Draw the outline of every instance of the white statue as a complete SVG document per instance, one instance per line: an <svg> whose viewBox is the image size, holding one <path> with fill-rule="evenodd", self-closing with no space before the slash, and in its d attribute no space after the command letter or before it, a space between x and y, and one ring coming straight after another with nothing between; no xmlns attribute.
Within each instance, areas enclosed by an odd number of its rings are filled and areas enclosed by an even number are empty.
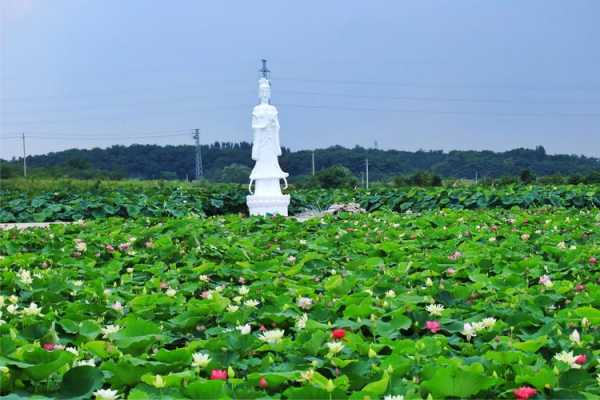
<svg viewBox="0 0 600 400"><path fill-rule="evenodd" d="M253 137L252 158L256 162L250 176L249 191L251 195L247 197L247 202L251 215L281 214L287 216L290 197L282 194L279 181L283 180L286 188L288 174L283 171L279 165L278 158L281 153L279 137L279 125L277 108L269 103L270 99L270 81L264 77L259 80L259 94L260 104L254 107L252 118ZM255 193L251 192L253 182L255 186Z"/></svg>

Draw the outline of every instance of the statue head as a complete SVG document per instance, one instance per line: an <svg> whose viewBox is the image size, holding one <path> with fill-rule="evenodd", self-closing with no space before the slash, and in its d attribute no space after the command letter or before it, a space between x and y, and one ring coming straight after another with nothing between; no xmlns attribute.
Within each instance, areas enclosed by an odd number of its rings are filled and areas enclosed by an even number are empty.
<svg viewBox="0 0 600 400"><path fill-rule="evenodd" d="M258 93L261 104L268 104L271 96L270 84L268 80L262 77L259 81L259 91Z"/></svg>

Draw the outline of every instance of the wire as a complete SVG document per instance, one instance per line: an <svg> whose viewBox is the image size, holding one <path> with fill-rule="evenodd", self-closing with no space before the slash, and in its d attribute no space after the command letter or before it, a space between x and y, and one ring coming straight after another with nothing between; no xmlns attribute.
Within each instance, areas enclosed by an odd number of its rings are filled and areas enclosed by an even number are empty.
<svg viewBox="0 0 600 400"><path fill-rule="evenodd" d="M427 83L423 84L417 83L411 83L387 81L370 81L348 80L338 80L310 79L291 77L277 77L275 81L291 81L317 83L327 83L343 85L361 85L394 86L399 86L421 88L453 88L476 89L484 89L488 88L513 90L536 91L551 91L555 90L580 91L600 91L600 83L587 84L583 87L564 87L519 86L501 83L495 84L459 84Z"/></svg>
<svg viewBox="0 0 600 400"><path fill-rule="evenodd" d="M378 99L404 100L417 101L448 102L486 103L519 104L525 103L534 104L572 104L577 105L596 104L600 104L600 100L594 101L529 101L527 100L523 101L507 99L485 99L453 98L431 97L390 96L370 95L357 95L341 93L329 93L305 91L283 90L278 90L277 93L290 94L323 96L340 97L355 98Z"/></svg>
<svg viewBox="0 0 600 400"><path fill-rule="evenodd" d="M525 113L510 113L490 112L468 111L443 111L416 109L393 109L375 108L353 107L343 107L324 105L283 104L280 106L289 107L330 110L353 111L365 111L384 112L407 113L439 114L442 115L466 115L499 116L505 117L518 116L554 116L577 117L600 117L600 113L575 113L553 112Z"/></svg>
<svg viewBox="0 0 600 400"><path fill-rule="evenodd" d="M51 137L43 136L33 136L26 135L26 138L29 138L45 140L59 140L63 139L68 140L72 139L97 141L110 140L117 138L118 137L102 136L93 137L69 136L55 136ZM134 139L160 138L183 137L192 137L188 134L174 134L172 135L165 135L143 136L119 136L118 138L125 140Z"/></svg>

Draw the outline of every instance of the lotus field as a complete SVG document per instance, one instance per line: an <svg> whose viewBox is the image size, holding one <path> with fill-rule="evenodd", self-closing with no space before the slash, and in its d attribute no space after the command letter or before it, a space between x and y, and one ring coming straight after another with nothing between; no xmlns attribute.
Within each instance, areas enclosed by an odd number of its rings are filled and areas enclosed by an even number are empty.
<svg viewBox="0 0 600 400"><path fill-rule="evenodd" d="M437 210L399 213L391 211L335 215L299 222L291 218L252 218L230 215L201 218L193 216L96 219L77 224L22 231L12 230L0 233L0 393L8 398L113 399L340 399L487 398L598 398L600 394L598 361L600 334L600 295L598 258L600 254L600 212L596 209L516 208L475 210Z"/></svg>

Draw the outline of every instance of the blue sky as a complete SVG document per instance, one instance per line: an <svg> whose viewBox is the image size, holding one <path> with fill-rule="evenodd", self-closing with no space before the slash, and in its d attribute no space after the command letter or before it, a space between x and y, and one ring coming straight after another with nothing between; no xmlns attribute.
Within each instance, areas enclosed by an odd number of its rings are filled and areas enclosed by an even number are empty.
<svg viewBox="0 0 600 400"><path fill-rule="evenodd" d="M16 0L2 0L1 87L1 126L0 157L8 158L22 153L17 134L26 133L29 152L36 154L76 147L104 147L116 143L192 144L191 128L200 128L203 142L251 140L250 113L254 106L260 58L267 58L272 71L273 103L280 109L281 143L293 149L314 148L337 144L371 146L377 141L380 148L406 149L482 149L501 150L543 144L550 153L600 155L600 2L595 0L548 0L282 1Z"/></svg>

